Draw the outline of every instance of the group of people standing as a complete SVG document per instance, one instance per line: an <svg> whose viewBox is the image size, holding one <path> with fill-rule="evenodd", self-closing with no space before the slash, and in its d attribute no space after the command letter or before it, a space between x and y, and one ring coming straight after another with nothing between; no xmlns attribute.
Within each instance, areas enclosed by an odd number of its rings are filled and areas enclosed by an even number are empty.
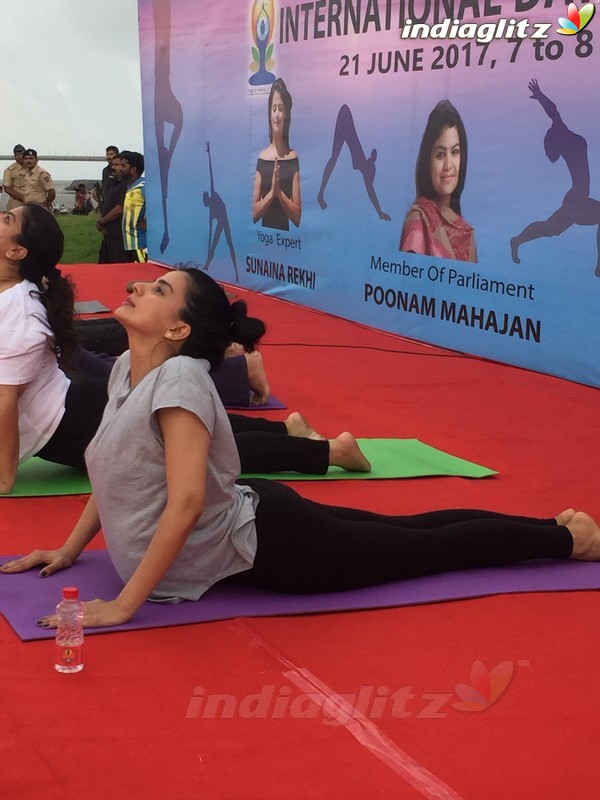
<svg viewBox="0 0 600 800"><path fill-rule="evenodd" d="M99 216L96 225L103 237L98 258L99 263L147 262L145 182L143 154L132 151L121 151L113 145L106 148L107 165L103 170L101 183L96 183L95 190ZM15 161L5 169L1 189L8 197L7 210L12 211L20 206L35 204L53 212L56 192L50 173L38 163L37 150L17 144L13 149ZM76 207L73 213L85 213L84 208L78 209L76 192ZM80 184L78 191L82 189L84 198L88 196L84 185Z"/></svg>
<svg viewBox="0 0 600 800"><path fill-rule="evenodd" d="M133 151L120 151L116 146L112 145L106 148L107 165L102 172L102 196L96 226L103 237L98 258L98 263L147 262L145 182L143 175L145 166L143 154Z"/></svg>
<svg viewBox="0 0 600 800"><path fill-rule="evenodd" d="M4 170L2 189L8 196L7 210L11 210L30 203L40 205L52 211L56 193L50 173L38 164L38 152L32 148L25 148L22 144L18 144L12 149L15 161Z"/></svg>

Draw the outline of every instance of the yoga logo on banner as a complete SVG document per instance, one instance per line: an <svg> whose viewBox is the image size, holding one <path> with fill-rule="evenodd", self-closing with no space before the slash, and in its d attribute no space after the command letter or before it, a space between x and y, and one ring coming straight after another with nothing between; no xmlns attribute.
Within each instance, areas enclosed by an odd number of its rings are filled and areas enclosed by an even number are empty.
<svg viewBox="0 0 600 800"><path fill-rule="evenodd" d="M293 688L288 685L278 687L273 684L264 685L260 691L240 698L228 693L207 693L203 686L194 687L185 715L185 719L232 719L236 717L244 719L321 719L322 723L330 726L347 725L350 720L378 720L388 716L397 719L445 719L449 713L449 704L458 711L475 712L485 711L505 693L513 677L514 665L510 660L501 662L488 672L483 662L477 660L471 665L470 685L458 684L453 692L417 692L410 684L393 690L385 686L363 685L357 693L338 693L328 694L322 691L306 692L293 695Z"/></svg>
<svg viewBox="0 0 600 800"><path fill-rule="evenodd" d="M251 49L252 55L252 61L250 65L251 76L248 81L251 86L262 86L272 84L276 77L271 71L275 65L273 57L274 46L272 42L275 20L274 0L255 0L252 7L251 18L251 33L254 43Z"/></svg>

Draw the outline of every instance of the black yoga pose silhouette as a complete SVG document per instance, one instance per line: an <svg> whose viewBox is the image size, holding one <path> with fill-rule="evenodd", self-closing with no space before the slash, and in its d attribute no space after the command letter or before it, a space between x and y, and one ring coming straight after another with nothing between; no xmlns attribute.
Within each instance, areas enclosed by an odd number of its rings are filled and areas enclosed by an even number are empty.
<svg viewBox="0 0 600 800"><path fill-rule="evenodd" d="M225 204L220 195L215 191L210 148L210 143L206 141L206 148L208 155L210 179L210 193L205 191L203 194L204 205L209 209L209 227L208 250L207 260L203 269L208 270L222 233L224 232L229 248L235 272L236 280L239 283L239 276L227 212ZM216 225L213 237L213 224L216 220Z"/></svg>
<svg viewBox="0 0 600 800"><path fill-rule="evenodd" d="M155 33L155 68L154 101L155 132L157 144L159 171L162 197L163 223L163 235L160 246L161 254L169 244L168 213L167 199L170 163L183 127L183 112L181 104L174 94L170 82L170 55L171 17L170 0L153 0L153 14ZM169 134L170 125L172 129Z"/></svg>
<svg viewBox="0 0 600 800"><path fill-rule="evenodd" d="M526 226L521 233L511 239L511 250L512 258L515 263L520 263L519 248L525 243L539 238L559 235L573 225L597 226L597 238L598 256L595 271L595 275L600 277L600 201L590 197L590 175L586 140L582 136L571 131L564 122L555 104L540 90L537 80L532 79L528 85L532 99L538 101L552 122L544 138L544 149L549 160L554 163L562 156L571 175L572 185L565 195L561 207L546 220L533 222Z"/></svg>
<svg viewBox="0 0 600 800"><path fill-rule="evenodd" d="M351 155L353 169L361 172L369 199L382 220L388 221L392 218L381 209L374 187L374 181L376 170L377 151L373 149L369 158L366 157L358 136L350 108L344 104L338 113L335 128L331 156L325 167L320 188L317 199L321 208L326 210L327 204L324 198L325 189L333 171L344 144L348 146Z"/></svg>

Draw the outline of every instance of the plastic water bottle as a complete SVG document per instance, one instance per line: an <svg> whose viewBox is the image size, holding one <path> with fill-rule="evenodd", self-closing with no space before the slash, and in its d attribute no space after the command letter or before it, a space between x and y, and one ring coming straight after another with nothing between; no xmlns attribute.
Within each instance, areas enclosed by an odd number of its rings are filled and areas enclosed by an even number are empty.
<svg viewBox="0 0 600 800"><path fill-rule="evenodd" d="M83 668L83 644L84 640L83 625L83 605L79 599L79 592L77 587L64 587L62 594L63 599L57 606L58 623L56 633L56 645L55 666L56 670L62 673L80 672Z"/></svg>

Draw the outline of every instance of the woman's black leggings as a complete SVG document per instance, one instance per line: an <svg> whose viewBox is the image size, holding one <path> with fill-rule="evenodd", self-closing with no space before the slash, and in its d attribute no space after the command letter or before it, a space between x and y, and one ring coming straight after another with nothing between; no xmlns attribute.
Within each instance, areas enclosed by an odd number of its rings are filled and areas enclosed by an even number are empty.
<svg viewBox="0 0 600 800"><path fill-rule="evenodd" d="M327 473L329 458L329 442L289 436L284 423L233 414L229 416L240 458L242 473L268 473L286 471L320 474ZM107 382L98 370L93 374L89 371L74 373L66 398L65 412L59 426L49 441L36 455L48 461L63 464L85 470L84 451L99 427L107 400Z"/></svg>
<svg viewBox="0 0 600 800"><path fill-rule="evenodd" d="M329 466L329 442L289 436L285 424L261 418L229 414L243 473L269 473L289 471L308 474L325 474ZM76 327L83 346L78 349L74 366L82 381L92 377L104 382L104 388L96 384L104 405L107 399L106 389L116 356L127 349L127 335L119 322L113 319L101 320L78 320ZM96 414L96 400L86 400L94 410L90 419L80 418L75 405L75 391L69 410L69 418L65 417L59 435L59 443L48 444L38 455L48 460L73 465L74 460L84 470L83 452L96 431L103 413ZM210 372L224 404L244 406L249 395L245 357L241 356L226 360L221 368ZM69 442L62 438L72 424L80 430L83 424L85 433ZM87 411L82 407L84 418Z"/></svg>
<svg viewBox="0 0 600 800"><path fill-rule="evenodd" d="M57 429L49 441L36 455L45 460L85 470L84 451L99 427L107 400L107 384L103 379L84 373L78 373L71 377L71 383L67 392L65 404L65 411Z"/></svg>
<svg viewBox="0 0 600 800"><path fill-rule="evenodd" d="M228 414L240 458L242 473L268 473L290 471L308 474L326 474L329 464L329 442L288 435L285 423L272 421L262 418L254 418L233 414Z"/></svg>
<svg viewBox="0 0 600 800"><path fill-rule="evenodd" d="M454 570L509 565L524 560L545 558L568 559L572 551L572 537L567 528L556 524L555 520L503 515L494 512L474 510L444 510L409 516L385 516L362 510L324 505L303 498L285 485L270 480L250 479L238 481L255 489L260 499L256 514L258 546L253 568L228 580L286 593L311 593L339 591Z"/></svg>

